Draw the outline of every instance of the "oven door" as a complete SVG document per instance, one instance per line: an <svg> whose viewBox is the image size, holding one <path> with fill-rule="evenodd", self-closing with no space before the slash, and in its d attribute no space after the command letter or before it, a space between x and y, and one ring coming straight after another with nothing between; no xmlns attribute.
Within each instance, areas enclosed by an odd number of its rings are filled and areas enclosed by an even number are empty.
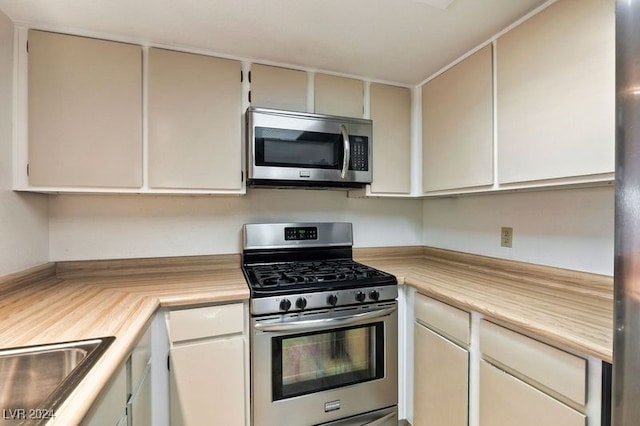
<svg viewBox="0 0 640 426"><path fill-rule="evenodd" d="M387 303L341 308L329 311L311 312L255 318L252 321L251 381L253 426L313 425L325 423L397 405L397 301Z"/></svg>

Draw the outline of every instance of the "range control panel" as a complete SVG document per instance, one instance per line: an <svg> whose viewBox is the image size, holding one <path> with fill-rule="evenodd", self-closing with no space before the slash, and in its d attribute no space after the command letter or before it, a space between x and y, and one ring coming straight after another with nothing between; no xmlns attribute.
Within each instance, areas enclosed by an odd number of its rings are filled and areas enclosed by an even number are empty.
<svg viewBox="0 0 640 426"><path fill-rule="evenodd" d="M285 227L284 231L285 235L285 241L298 240L318 240L318 227Z"/></svg>

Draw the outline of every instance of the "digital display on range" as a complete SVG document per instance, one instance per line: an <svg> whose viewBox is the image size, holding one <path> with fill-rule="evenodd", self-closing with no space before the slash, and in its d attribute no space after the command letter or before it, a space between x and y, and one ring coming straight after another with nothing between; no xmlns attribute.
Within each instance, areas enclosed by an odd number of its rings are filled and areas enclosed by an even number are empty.
<svg viewBox="0 0 640 426"><path fill-rule="evenodd" d="M296 240L317 240L318 236L318 232L317 227L285 227L285 241Z"/></svg>

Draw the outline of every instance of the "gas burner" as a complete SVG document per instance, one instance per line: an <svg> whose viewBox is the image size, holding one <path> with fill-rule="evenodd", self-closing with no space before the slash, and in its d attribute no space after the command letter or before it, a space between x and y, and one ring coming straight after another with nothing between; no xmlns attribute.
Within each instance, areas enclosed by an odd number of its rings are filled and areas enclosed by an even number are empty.
<svg viewBox="0 0 640 426"><path fill-rule="evenodd" d="M253 266L247 265L245 269L249 276L250 284L257 288L269 288L302 285L328 284L371 279L387 276L380 271L349 259L349 260L308 261L280 263Z"/></svg>
<svg viewBox="0 0 640 426"><path fill-rule="evenodd" d="M251 314L256 315L318 309L330 309L342 306L392 300L397 297L397 279L392 275L352 260L352 236L351 225L346 223L320 223L316 224L253 224L244 226L243 272L250 288L251 298Z"/></svg>

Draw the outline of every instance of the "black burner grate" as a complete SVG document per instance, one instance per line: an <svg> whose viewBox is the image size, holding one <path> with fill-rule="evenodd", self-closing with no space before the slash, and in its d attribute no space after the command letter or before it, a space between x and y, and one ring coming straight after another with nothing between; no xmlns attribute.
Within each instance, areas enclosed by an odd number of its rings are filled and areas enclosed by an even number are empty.
<svg viewBox="0 0 640 426"><path fill-rule="evenodd" d="M387 274L352 260L328 260L326 261L307 261L278 263L265 265L245 266L251 285L255 288L275 288L279 287L315 285L322 283L330 284L351 281L368 280L383 277Z"/></svg>

